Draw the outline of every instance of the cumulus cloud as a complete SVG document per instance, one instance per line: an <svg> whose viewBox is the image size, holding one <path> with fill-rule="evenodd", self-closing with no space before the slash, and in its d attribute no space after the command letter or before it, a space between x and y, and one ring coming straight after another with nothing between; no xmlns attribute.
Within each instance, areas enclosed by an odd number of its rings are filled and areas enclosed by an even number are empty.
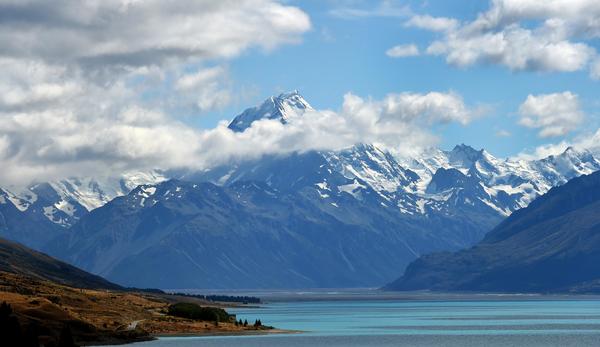
<svg viewBox="0 0 600 347"><path fill-rule="evenodd" d="M584 119L584 115L580 108L578 96L570 92L559 93L540 95L529 95L519 108L520 119L519 124L530 128L539 129L539 137L553 137L565 135L578 127Z"/></svg>
<svg viewBox="0 0 600 347"><path fill-rule="evenodd" d="M84 1L62 0L50 2L35 0L22 1L0 0L0 146L0 183L56 178L73 175L100 174L127 168L136 169L177 166L198 157L203 131L188 126L169 115L169 110L190 106L200 112L224 106L231 100L231 88L226 67L228 62L250 48L259 48L268 52L283 44L296 44L311 27L310 17L300 9L275 0L175 1L149 0L145 1L99 0Z"/></svg>
<svg viewBox="0 0 600 347"><path fill-rule="evenodd" d="M453 122L465 124L477 116L477 110L466 106L461 97L454 93L431 92L426 94L408 93L391 94L380 100L367 99L351 94L347 94L339 111L326 111L309 110L301 117L292 117L285 125L276 120L263 119L255 122L245 132L237 133L227 129L227 122L221 122L216 128L204 130L193 128L171 118L162 112L136 106L118 107L112 117L98 117L96 112L103 112L98 108L91 107L87 118L78 116L67 109L41 110L35 112L3 114L5 120L0 126L0 145L0 155L4 168L0 173L2 182L27 181L40 178L63 177L67 172L98 175L106 172L155 168L170 169L201 169L237 160L247 160L270 154L281 154L304 151L341 149L360 142L379 143L400 153L435 144L437 138L425 129L434 124ZM84 103L89 99L83 99L80 107L93 106ZM116 98L120 91L116 88L113 92Z"/></svg>
<svg viewBox="0 0 600 347"><path fill-rule="evenodd" d="M417 46L413 44L408 44L404 45L398 45L391 48L386 51L386 55L393 58L395 58L417 56L419 55L419 50Z"/></svg>
<svg viewBox="0 0 600 347"><path fill-rule="evenodd" d="M405 92L390 94L380 100L367 99L350 93L345 95L341 109L337 112L328 110L308 110L300 117L291 117L285 125L277 120L263 119L255 122L243 132L235 133L226 128L226 123L222 123L219 127L202 133L202 153L197 160L207 167L230 160L256 158L266 154L281 154L314 150L333 150L345 148L358 143L377 143L400 153L406 153L419 147L427 147L436 143L437 138L426 129L435 124L455 122L466 124L479 115L479 110L466 106L461 97L454 93L446 93L434 92L423 94Z"/></svg>
<svg viewBox="0 0 600 347"><path fill-rule="evenodd" d="M429 54L444 56L449 64L464 67L479 63L503 65L514 71L523 70L552 71L572 72L586 69L597 53L586 41L600 37L600 2L593 0L580 0L576 1L564 0L543 1L527 0L494 0L487 11L479 14L475 20L459 24L448 19L442 20L436 25L433 17L421 16L414 17L406 24L434 31L444 31L442 38L431 43L427 50Z"/></svg>
<svg viewBox="0 0 600 347"><path fill-rule="evenodd" d="M229 57L237 55L246 48L255 45L270 49L280 44L296 41L299 35L310 28L310 21L307 15L297 8L266 0L226 1L168 1L154 0L142 1L100 0L86 1L61 0L50 3L45 1L6 1L0 1L0 12L2 16L0 23L0 43L3 55L57 62L71 61L86 64L133 66L155 64L171 60L202 57Z"/></svg>
<svg viewBox="0 0 600 347"><path fill-rule="evenodd" d="M193 73L186 74L179 77L175 83L175 88L178 98L185 97L192 102L195 107L201 111L206 111L220 108L227 105L232 98L230 89L227 86L227 72L225 68L221 66L217 66L198 70Z"/></svg>

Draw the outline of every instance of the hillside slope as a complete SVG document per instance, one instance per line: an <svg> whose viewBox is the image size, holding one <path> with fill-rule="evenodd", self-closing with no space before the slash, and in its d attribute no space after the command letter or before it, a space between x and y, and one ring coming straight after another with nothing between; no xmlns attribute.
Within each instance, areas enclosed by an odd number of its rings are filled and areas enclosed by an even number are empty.
<svg viewBox="0 0 600 347"><path fill-rule="evenodd" d="M78 288L111 289L122 289L121 287L98 276L86 272L75 267L55 259L47 255L30 249L17 243L2 239L0 239L0 271L16 274L39 280L45 280L60 284Z"/></svg>
<svg viewBox="0 0 600 347"><path fill-rule="evenodd" d="M424 256L410 264L401 278L386 287L392 290L481 291L492 292L600 292L600 217L600 172L574 179L563 186L551 190L545 195L537 199L527 207L514 213L486 236L484 240L472 248L454 253L441 253Z"/></svg>

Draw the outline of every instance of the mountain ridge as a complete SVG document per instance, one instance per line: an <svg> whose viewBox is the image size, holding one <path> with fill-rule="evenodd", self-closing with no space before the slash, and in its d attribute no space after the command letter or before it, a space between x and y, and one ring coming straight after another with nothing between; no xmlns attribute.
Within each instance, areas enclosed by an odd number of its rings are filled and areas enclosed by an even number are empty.
<svg viewBox="0 0 600 347"><path fill-rule="evenodd" d="M600 226L600 171L593 174L577 177L562 186L553 188L546 194L538 198L527 207L514 213L486 235L484 239L474 247L454 253L440 253L423 256L409 265L403 276L388 285L387 289L396 290L473 291L512 292L600 292L600 272L596 265L600 257L600 239L598 235Z"/></svg>
<svg viewBox="0 0 600 347"><path fill-rule="evenodd" d="M316 151L266 156L193 172L170 172L136 181L140 184L97 208L78 215L70 225L60 225L43 213L46 209L17 209L9 198L0 199L0 235L11 236L22 242L36 242L34 246L127 286L160 287L167 283L165 277L153 282L141 261L158 262L154 269L160 269L163 264L176 263L203 278L195 282L178 282L186 286L229 286L244 283L248 286L266 285L308 287L331 286L377 286L393 280L409 262L425 253L469 247L481 240L500 221L555 186L563 184L574 177L600 170L600 162L591 153L569 149L558 155L533 161L499 159L484 150L461 144L448 151L432 148L419 157L404 158L374 144L358 144L338 151ZM231 120L232 131L244 131L259 119L274 119L286 124L301 116L311 106L295 91L268 99L260 105L246 110ZM323 278L316 265L300 259L310 256L325 262L325 258L313 252L307 245L333 254L336 258L326 260L334 265L329 271L338 273L339 284ZM283 272L283 267L271 269L281 277L264 278L264 269L275 263L285 264L279 249L286 249L299 257ZM254 247L238 247L239 256L227 251L228 244L254 232L257 240L245 240ZM386 261L377 262L359 248L359 240ZM370 262L372 266L359 278L352 278L359 267ZM138 269L140 283L130 282L137 278L130 271L134 266ZM180 191L169 191L165 187L179 184ZM262 258L249 267L246 260L258 257ZM344 240L344 232L352 233L355 239ZM199 196L195 185L200 186L207 196ZM231 281L236 275L245 280L240 283ZM15 228L19 221L27 221L23 228ZM216 272L207 268L206 263L212 263ZM212 230L222 230L217 239ZM244 223L254 223L252 231ZM169 260L162 258L167 249ZM173 275L163 268L164 276ZM210 253L210 262L204 259Z"/></svg>

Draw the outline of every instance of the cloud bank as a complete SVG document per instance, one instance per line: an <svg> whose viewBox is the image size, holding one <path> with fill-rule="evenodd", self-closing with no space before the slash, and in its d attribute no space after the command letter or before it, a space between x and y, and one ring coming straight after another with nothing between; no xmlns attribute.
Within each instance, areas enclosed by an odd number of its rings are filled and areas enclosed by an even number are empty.
<svg viewBox="0 0 600 347"><path fill-rule="evenodd" d="M431 43L427 49L428 54L444 56L449 64L461 67L465 67L477 64L496 64L505 66L512 70L548 71L569 72L589 69L591 77L597 78L598 72L597 65L591 65L597 55L596 51L587 41L600 38L600 2L593 0L554 0L548 1L526 0L493 0L489 9L485 12L479 14L475 20L461 23L457 19L426 16L415 16L407 21L405 25L442 33L442 38Z"/></svg>
<svg viewBox="0 0 600 347"><path fill-rule="evenodd" d="M466 106L461 97L454 93L431 92L426 94L408 93L389 94L381 100L366 99L352 94L346 94L340 110L308 111L300 117L292 117L285 126L277 120L260 120L239 134L228 129L226 120L213 129L206 130L193 128L171 118L162 112L135 106L128 106L116 111L112 117L96 117L93 112L82 118L69 111L59 113L43 111L11 114L0 126L0 160L5 168L0 174L3 182L26 183L34 179L60 178L74 173L78 175L91 174L100 175L115 171L147 169L202 169L238 160L248 160L271 154L283 154L313 150L332 150L344 148L360 142L377 143L404 153L435 144L438 139L426 129L433 125L454 122L466 124L479 115L479 110Z"/></svg>
<svg viewBox="0 0 600 347"><path fill-rule="evenodd" d="M226 62L252 48L271 51L282 45L300 42L304 33L311 29L310 17L301 10L274 0L175 1L96 0L82 1L0 0L0 95L0 182L4 184L76 175L101 174L126 168L171 167L194 161L197 157L204 134L167 115L171 109L190 108L200 113L228 105L232 97Z"/></svg>
<svg viewBox="0 0 600 347"><path fill-rule="evenodd" d="M0 184L26 184L32 181L83 175L101 176L123 171L153 169L201 169L235 160L258 158L262 155L344 148L360 142L380 143L400 152L434 144L438 139L427 129L433 126L452 122L466 124L481 112L466 105L461 96L453 92L395 93L378 100L346 94L339 110L311 110L283 125L277 121L261 119L241 134L229 131L226 120L213 129L195 128L172 116L174 110L190 108L199 113L226 106L234 98L226 62L253 48L272 50L283 44L295 44L311 27L310 18L300 9L273 0L173 1L90 0L85 2L62 0L57 2L0 0L0 120ZM404 10L384 1L378 8L364 12L346 12L359 16L406 14Z"/></svg>

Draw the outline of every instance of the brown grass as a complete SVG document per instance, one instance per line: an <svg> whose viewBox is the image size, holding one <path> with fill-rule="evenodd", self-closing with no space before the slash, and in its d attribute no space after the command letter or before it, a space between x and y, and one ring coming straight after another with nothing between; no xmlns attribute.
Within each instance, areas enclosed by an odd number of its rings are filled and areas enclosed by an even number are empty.
<svg viewBox="0 0 600 347"><path fill-rule="evenodd" d="M122 337L134 339L150 335L191 335L259 332L268 328L260 328L236 326L232 323L221 323L217 326L212 322L200 322L166 315L167 308L171 303L179 301L190 301L206 306L219 306L194 298L185 298L163 294L82 289L73 288L46 281L28 278L10 273L0 272L0 301L8 302L25 325L33 321L53 329L59 329L67 322L75 322L83 326L90 326L97 336L92 333L88 336L79 336L74 332L75 337L82 343L100 341L111 343L111 339ZM137 328L132 331L130 324L138 320Z"/></svg>

